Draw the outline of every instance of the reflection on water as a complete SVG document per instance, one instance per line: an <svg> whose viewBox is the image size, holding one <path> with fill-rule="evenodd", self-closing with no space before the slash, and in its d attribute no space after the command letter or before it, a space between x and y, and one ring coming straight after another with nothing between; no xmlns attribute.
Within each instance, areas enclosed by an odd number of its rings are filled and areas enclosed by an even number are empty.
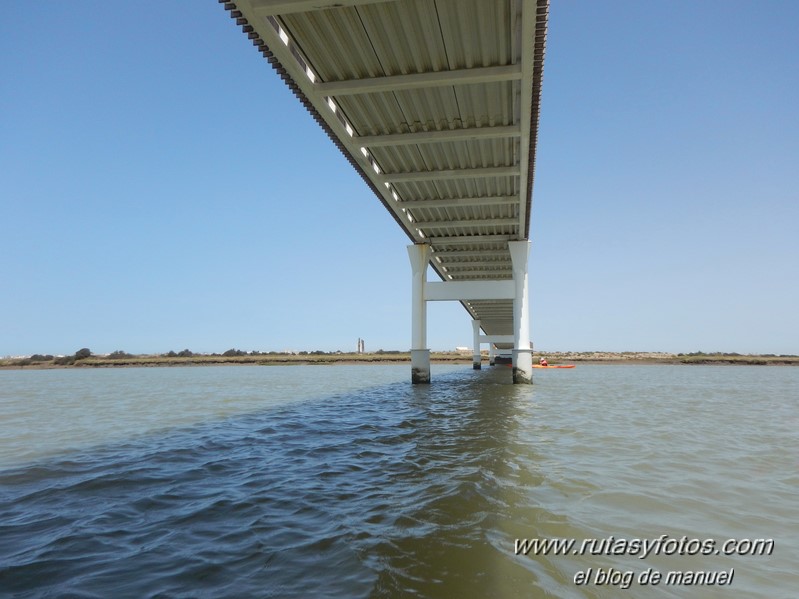
<svg viewBox="0 0 799 599"><path fill-rule="evenodd" d="M411 386L407 366L236 367L75 371L0 372L0 564L0 596L171 597L616 597L619 587L573 584L574 573L586 569L736 570L732 587L632 586L634 597L790 597L794 589L799 511L796 500L799 369L739 367L603 366L537 373L534 387L511 385L509 368L434 367L431 386ZM656 538L663 535L720 539L773 537L776 549L772 556L717 556L515 555L516 538Z"/></svg>

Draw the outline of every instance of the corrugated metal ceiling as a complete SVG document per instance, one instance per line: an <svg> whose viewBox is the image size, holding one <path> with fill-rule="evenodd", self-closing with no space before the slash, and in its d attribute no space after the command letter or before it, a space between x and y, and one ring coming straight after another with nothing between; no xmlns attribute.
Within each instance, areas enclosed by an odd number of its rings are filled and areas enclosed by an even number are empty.
<svg viewBox="0 0 799 599"><path fill-rule="evenodd" d="M512 278L508 241L526 239L528 234L549 0L241 0L223 3L230 14L317 120L414 243L430 243L432 252L431 265L443 280L487 280ZM488 334L512 334L512 300L461 302Z"/></svg>

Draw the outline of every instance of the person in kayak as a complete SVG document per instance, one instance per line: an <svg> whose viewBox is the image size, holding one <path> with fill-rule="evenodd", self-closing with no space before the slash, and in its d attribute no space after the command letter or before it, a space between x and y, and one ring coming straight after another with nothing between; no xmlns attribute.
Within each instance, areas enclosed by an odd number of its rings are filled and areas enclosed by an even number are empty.
<svg viewBox="0 0 799 599"><path fill-rule="evenodd" d="M541 357L539 360L539 365L542 366L548 366L548 363L545 357Z"/></svg>

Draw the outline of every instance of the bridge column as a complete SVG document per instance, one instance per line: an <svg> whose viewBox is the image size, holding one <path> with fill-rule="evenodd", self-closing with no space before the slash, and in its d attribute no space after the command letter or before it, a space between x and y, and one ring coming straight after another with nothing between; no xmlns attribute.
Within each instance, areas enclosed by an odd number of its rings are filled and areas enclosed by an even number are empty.
<svg viewBox="0 0 799 599"><path fill-rule="evenodd" d="M473 330L473 369L477 370L481 370L481 360L480 337L480 333L481 321L477 319L472 320Z"/></svg>
<svg viewBox="0 0 799 599"><path fill-rule="evenodd" d="M426 345L426 301L425 297L426 273L430 257L430 247L426 244L416 244L407 246L412 269L412 343L411 350L412 384L426 384L430 382L430 352Z"/></svg>
<svg viewBox="0 0 799 599"><path fill-rule="evenodd" d="M512 261L513 277L515 288L515 298L513 303L514 325L513 374L513 383L532 384L532 350L530 342L529 325L528 276L528 257L530 245L530 241L512 241L508 243Z"/></svg>
<svg viewBox="0 0 799 599"><path fill-rule="evenodd" d="M493 343L489 343L489 365L494 367L495 363L495 350L494 345Z"/></svg>

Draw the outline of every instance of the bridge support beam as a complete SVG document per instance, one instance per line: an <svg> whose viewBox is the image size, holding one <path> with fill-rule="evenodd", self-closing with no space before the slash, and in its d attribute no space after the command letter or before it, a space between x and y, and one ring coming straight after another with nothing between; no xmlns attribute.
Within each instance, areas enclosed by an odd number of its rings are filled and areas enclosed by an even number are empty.
<svg viewBox="0 0 799 599"><path fill-rule="evenodd" d="M532 350L530 341L529 326L528 271L528 258L530 245L530 241L510 241L508 245L511 256L515 289L515 296L513 304L514 324L513 382L517 384L532 384Z"/></svg>
<svg viewBox="0 0 799 599"><path fill-rule="evenodd" d="M480 333L481 321L477 319L472 320L473 330L473 370L481 370L481 353L480 342L481 338Z"/></svg>
<svg viewBox="0 0 799 599"><path fill-rule="evenodd" d="M493 343L489 343L489 365L494 367L495 363L495 350L494 345Z"/></svg>
<svg viewBox="0 0 799 599"><path fill-rule="evenodd" d="M481 369L481 343L489 342L491 363L498 361L496 344L506 345L512 343L513 383L532 383L532 348L529 330L528 267L529 241L513 241L508 243L513 268L513 280L452 281L438 282L428 282L426 278L431 252L428 244L414 244L407 247L412 269L412 344L411 348L412 380L413 384L426 384L430 382L430 352L427 347L427 318L426 305L427 301L468 300L513 300L513 335L480 335L482 321L473 319L473 369ZM507 360L506 352L500 351L503 359Z"/></svg>
<svg viewBox="0 0 799 599"><path fill-rule="evenodd" d="M407 247L412 269L412 345L411 350L412 384L428 384L430 380L430 352L426 345L427 318L425 293L427 268L430 257L430 246L425 244L414 244Z"/></svg>

